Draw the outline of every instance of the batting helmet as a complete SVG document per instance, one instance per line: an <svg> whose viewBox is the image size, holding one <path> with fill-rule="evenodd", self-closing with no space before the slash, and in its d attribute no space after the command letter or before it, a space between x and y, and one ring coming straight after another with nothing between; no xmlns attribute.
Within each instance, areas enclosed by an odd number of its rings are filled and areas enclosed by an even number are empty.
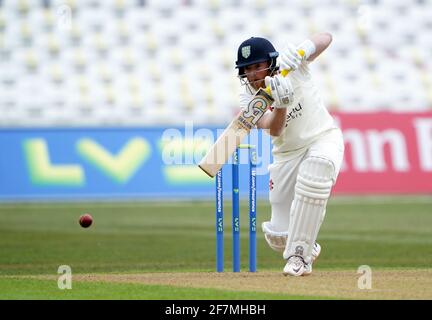
<svg viewBox="0 0 432 320"><path fill-rule="evenodd" d="M252 37L242 42L238 49L237 57L236 66L239 70L239 76L244 78L244 67L253 64L266 61L270 61L271 70L273 71L277 70L276 59L279 54L275 49L271 42L264 38L256 37Z"/></svg>

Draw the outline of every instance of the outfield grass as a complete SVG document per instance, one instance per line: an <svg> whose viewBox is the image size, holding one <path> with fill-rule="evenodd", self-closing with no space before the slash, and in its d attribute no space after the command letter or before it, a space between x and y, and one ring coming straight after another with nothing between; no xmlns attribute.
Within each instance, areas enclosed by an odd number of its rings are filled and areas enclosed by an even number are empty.
<svg viewBox="0 0 432 320"><path fill-rule="evenodd" d="M74 274L105 273L194 272L212 272L215 265L214 202L169 202L165 203L147 202L132 203L26 204L0 204L0 276L35 275L56 275L59 265L70 265ZM348 201L336 198L330 201L325 220L318 239L323 249L315 270L357 270L358 266L365 264L377 269L428 269L432 263L432 201L428 198L414 198L400 197L396 198L369 199L355 198ZM284 264L281 256L267 247L259 227L258 236L258 270L280 272ZM242 202L241 232L242 250L242 269L247 270L248 253L247 204ZM14 279L2 277L0 283L0 298L27 298L34 297L23 292L29 292L24 285L22 292L12 289ZM226 269L231 270L230 208L226 205ZM270 208L264 199L258 205L258 226L270 217ZM80 228L77 218L84 213L90 213L94 218L94 225L87 229ZM149 290L146 286L141 293L131 298L165 298L163 287L160 295L148 294ZM232 292L226 292L227 296L217 291L208 293L209 297L219 296L230 299ZM52 294L44 290L47 296L41 293L40 297L63 298L61 293ZM183 292L187 298L194 296L195 291L191 289L190 295ZM39 279L27 284L37 286ZM111 284L118 287L127 284ZM80 298L71 294L70 298ZM81 298L88 297L83 293Z"/></svg>

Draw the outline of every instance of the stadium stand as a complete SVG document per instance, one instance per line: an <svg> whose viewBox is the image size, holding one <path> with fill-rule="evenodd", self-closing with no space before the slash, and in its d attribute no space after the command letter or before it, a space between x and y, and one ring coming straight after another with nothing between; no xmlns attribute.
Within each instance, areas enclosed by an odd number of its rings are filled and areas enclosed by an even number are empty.
<svg viewBox="0 0 432 320"><path fill-rule="evenodd" d="M293 1L271 0L69 0L0 0L0 127L28 126L173 125L192 120L197 124L226 124L237 111L237 95L240 88L234 65L238 43L251 36L266 36L280 49L286 41L297 43L314 32L327 31L333 33L333 45L311 67L330 110L358 112L373 111L419 111L430 110L432 106L432 0L381 0L359 1L353 0Z"/></svg>

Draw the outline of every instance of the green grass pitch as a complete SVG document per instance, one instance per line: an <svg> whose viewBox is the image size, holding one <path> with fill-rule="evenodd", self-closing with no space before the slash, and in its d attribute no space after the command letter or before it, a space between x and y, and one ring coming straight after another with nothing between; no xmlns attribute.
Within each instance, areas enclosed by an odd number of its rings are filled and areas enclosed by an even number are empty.
<svg viewBox="0 0 432 320"><path fill-rule="evenodd" d="M300 299L353 298L348 294L328 294L323 290L307 295L302 292L259 290L259 278L254 278L258 285L258 289L249 287L223 288L213 284L224 279L215 273L215 223L214 202L158 202L0 204L0 299ZM432 264L432 197L405 197L350 198L340 197L332 198L329 203L326 216L318 238L323 250L313 270L319 275L292 280L282 276L281 271L284 265L282 257L267 246L260 228L262 222L270 218L270 207L266 198L258 201L258 228L257 232L258 270L256 277L268 275L277 281L291 281L293 287L305 281L318 289L317 281L326 281L326 273L337 279L337 275L352 271L354 275L360 265L369 265L373 271L421 270L429 272ZM227 202L225 206L225 269L230 280L247 276L248 250L248 210L246 201L241 203L241 248L242 274L236 275L231 273L231 220L230 207ZM153 282L149 279L136 281L110 281L111 276L145 275L148 274L175 275L177 282ZM70 265L74 279L72 290L61 290L57 288L58 269L59 265ZM185 285L181 279L195 275L205 274L217 282L200 285ZM88 229L80 228L77 218L84 213L91 213L95 223ZM86 281L85 275L98 275L96 281ZM424 298L432 298L426 288Z"/></svg>

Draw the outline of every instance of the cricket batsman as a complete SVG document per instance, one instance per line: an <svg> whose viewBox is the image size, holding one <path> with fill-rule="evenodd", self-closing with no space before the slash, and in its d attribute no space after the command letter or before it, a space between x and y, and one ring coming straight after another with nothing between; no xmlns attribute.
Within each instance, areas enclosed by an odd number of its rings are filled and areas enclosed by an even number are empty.
<svg viewBox="0 0 432 320"><path fill-rule="evenodd" d="M239 46L236 64L239 77L245 89L240 95L240 107L245 108L259 88L269 87L274 101L272 105L257 123L257 127L265 130L272 138L273 163L269 165L270 183L269 199L271 206L271 219L261 225L268 245L273 249L282 253L286 264L283 270L283 275L302 276L311 274L313 261L320 255L321 248L316 240L326 212L326 206L340 169L344 152L343 134L326 108L319 91L312 78L308 65L322 53L331 43L333 37L328 33L319 33L307 39L297 46L289 44L279 53L267 39L255 37L246 40ZM282 69L290 71L285 78L281 73Z"/></svg>

